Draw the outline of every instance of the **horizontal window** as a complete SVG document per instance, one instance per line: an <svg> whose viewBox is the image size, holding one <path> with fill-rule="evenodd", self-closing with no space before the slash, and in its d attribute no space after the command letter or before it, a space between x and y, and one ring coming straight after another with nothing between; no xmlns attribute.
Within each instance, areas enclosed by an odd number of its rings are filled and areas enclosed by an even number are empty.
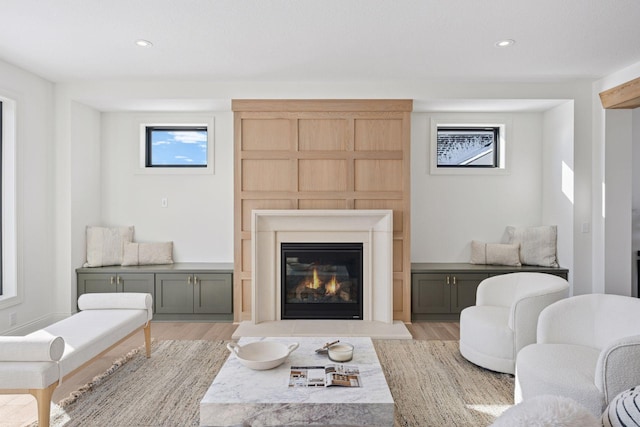
<svg viewBox="0 0 640 427"><path fill-rule="evenodd" d="M157 125L145 127L145 167L150 168L206 168L208 164L208 131L207 126L168 126Z"/></svg>
<svg viewBox="0 0 640 427"><path fill-rule="evenodd" d="M435 115L430 118L431 122L429 160L431 174L450 175L500 175L509 174L508 154L512 150L508 145L508 140L511 130L511 118L502 116L483 114L452 113L448 115Z"/></svg>
<svg viewBox="0 0 640 427"><path fill-rule="evenodd" d="M437 167L473 167L494 168L499 167L499 127L478 127L474 126L462 127L452 127L438 126L437 133Z"/></svg>

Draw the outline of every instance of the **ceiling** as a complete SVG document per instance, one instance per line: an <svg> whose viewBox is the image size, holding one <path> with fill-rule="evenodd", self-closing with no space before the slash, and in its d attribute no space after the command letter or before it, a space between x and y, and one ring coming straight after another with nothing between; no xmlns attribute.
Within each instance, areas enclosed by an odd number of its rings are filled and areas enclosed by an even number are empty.
<svg viewBox="0 0 640 427"><path fill-rule="evenodd" d="M192 80L250 82L274 82L393 81L414 80L546 82L573 79L596 79L640 61L640 0L195 0L0 0L0 58L55 82L119 80ZM509 48L497 48L494 43L503 39L513 39L517 42ZM135 45L137 39L150 40L154 46L145 49Z"/></svg>

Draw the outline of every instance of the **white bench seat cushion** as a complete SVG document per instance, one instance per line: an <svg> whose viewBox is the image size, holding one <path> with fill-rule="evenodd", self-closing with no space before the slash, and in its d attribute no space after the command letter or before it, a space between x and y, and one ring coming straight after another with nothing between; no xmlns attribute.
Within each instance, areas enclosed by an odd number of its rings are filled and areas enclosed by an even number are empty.
<svg viewBox="0 0 640 427"><path fill-rule="evenodd" d="M65 347L59 366L56 362L0 362L0 384L3 389L18 389L45 388L57 381L60 375L64 376L76 369L147 323L147 310L117 309L111 310L91 310L83 311L43 329L51 335L64 337ZM38 331L33 334L42 333Z"/></svg>
<svg viewBox="0 0 640 427"><path fill-rule="evenodd" d="M601 350L585 346L568 344L533 344L523 348L517 355L516 366L516 403L540 395L549 395L572 396L572 398L595 414L601 414L605 405L602 393L598 390L595 384L595 367Z"/></svg>
<svg viewBox="0 0 640 427"><path fill-rule="evenodd" d="M65 350L60 363L63 376L66 375L130 334L145 325L147 321L147 312L142 310L118 309L110 310L89 310L80 312L60 322L43 329L52 334L63 336L65 341Z"/></svg>

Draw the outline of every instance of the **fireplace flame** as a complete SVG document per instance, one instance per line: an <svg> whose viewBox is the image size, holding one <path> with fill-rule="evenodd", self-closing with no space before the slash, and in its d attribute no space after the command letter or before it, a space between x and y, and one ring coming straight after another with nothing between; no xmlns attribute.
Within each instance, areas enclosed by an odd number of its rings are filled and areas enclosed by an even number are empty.
<svg viewBox="0 0 640 427"><path fill-rule="evenodd" d="M319 289L321 283L316 268L314 268L313 271L313 279L310 288L313 289Z"/></svg>
<svg viewBox="0 0 640 427"><path fill-rule="evenodd" d="M335 275L331 278L331 280L326 284L325 285L325 293L331 295L335 295L339 289L340 287Z"/></svg>

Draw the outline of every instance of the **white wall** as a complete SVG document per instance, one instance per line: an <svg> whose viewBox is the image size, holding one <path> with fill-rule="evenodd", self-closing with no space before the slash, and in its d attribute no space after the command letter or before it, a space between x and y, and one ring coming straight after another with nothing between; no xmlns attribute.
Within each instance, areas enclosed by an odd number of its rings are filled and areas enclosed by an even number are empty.
<svg viewBox="0 0 640 427"><path fill-rule="evenodd" d="M53 178L54 166L52 161L54 149L53 120L53 85L46 81L26 71L0 61L0 95L16 101L16 161L17 247L18 251L17 284L21 297L0 303L0 331L7 333L18 332L24 325L47 323L57 308L50 302L55 299L56 285L54 278L54 226L52 193L54 188ZM12 312L16 315L17 324L13 326L9 322Z"/></svg>
<svg viewBox="0 0 640 427"><path fill-rule="evenodd" d="M442 102L472 99L476 105L499 100L574 99L575 223L591 219L591 126L592 88L590 82L565 82L552 84L496 83L455 83L418 81L317 83L185 82L84 82L53 85L30 74L3 64L0 69L0 82L29 102L20 126L22 148L31 163L21 169L22 182L30 187L22 192L26 243L21 255L28 265L23 267L28 303L18 307L18 326L26 327L67 314L75 309L75 270L84 260L84 229L89 223L135 224L137 239L150 241L175 240L177 261L229 261L233 259L233 123L229 100L247 98L403 98L416 100L416 105L435 100ZM187 177L138 176L120 165L137 156L137 131L126 128L136 114L173 112L209 113L216 117L216 174L205 178ZM499 239L506 222L535 223L544 219L541 206L529 206L531 209L508 208L509 213L474 235L459 232L447 251L452 257L446 260L467 259L466 249L462 242L472 238ZM574 289L591 290L591 235L574 235L574 268ZM537 113L516 113L516 128L536 136L520 138L528 144L540 144L545 120ZM421 246L420 226L414 226L413 242L418 244L412 261L422 261L434 254L438 242L427 248ZM539 150L532 165L517 156L520 170L534 175L540 167L541 155ZM514 201L521 201L524 193L502 182L498 185ZM454 230L461 223L459 213L452 217L436 213L447 220L443 226ZM435 205L434 201L412 189L413 203ZM0 309L0 332L8 332L7 317L11 309ZM414 119L414 129L426 136L426 115L424 125ZM540 200L542 183L533 184L535 200ZM169 208L162 211L159 205L161 196L169 198ZM429 179L414 165L413 179ZM464 192L464 185L454 177L454 190ZM415 213L412 220L417 225L423 220ZM533 146L525 145L524 150L534 150ZM426 155L416 162L426 162Z"/></svg>
<svg viewBox="0 0 640 427"><path fill-rule="evenodd" d="M198 113L198 115L214 116L214 174L141 174L139 167L140 136L139 123L172 123L188 121L194 114L180 112L168 113L106 113L102 113L101 156L101 167L102 171L101 188L101 225L134 225L136 242L174 241L174 261L179 262L233 262L233 116L231 112ZM161 208L161 198L168 198L168 208Z"/></svg>
<svg viewBox="0 0 640 427"><path fill-rule="evenodd" d="M574 264L574 204L575 197L574 126L574 101L568 101L543 113L542 159L542 223L558 225L558 240L557 244L558 256L558 261L561 266L569 269L570 282L573 282Z"/></svg>
<svg viewBox="0 0 640 427"><path fill-rule="evenodd" d="M605 130L606 151L605 164L605 216L605 292L622 295L631 295L632 281L632 252L631 245L632 235L631 231L632 219L632 142L631 135L632 115L631 110L607 110L605 114L606 125Z"/></svg>
<svg viewBox="0 0 640 427"><path fill-rule="evenodd" d="M637 254L640 249L640 167L636 167L640 164L640 108L635 108L632 114L632 295L638 297L638 276L637 261L640 257Z"/></svg>
<svg viewBox="0 0 640 427"><path fill-rule="evenodd" d="M71 107L72 124L71 129L71 143L73 148L70 153L70 179L71 198L70 202L71 226L70 230L71 252L71 265L67 272L70 276L68 282L72 284L69 294L64 296L64 300L71 302L71 311L75 311L75 303L77 295L75 268L81 266L86 259L86 236L84 224L94 224L100 222L103 210L101 187L102 176L101 171L101 116L99 111L80 103L72 102Z"/></svg>
<svg viewBox="0 0 640 427"><path fill-rule="evenodd" d="M599 93L640 76L640 62L592 83L592 128L593 140L592 144L593 162L592 182L593 194L592 204L593 232L593 292L631 294L634 286L632 275L634 258L631 247L632 223L631 219L632 199L631 184L632 180L631 145L632 125L631 112L625 111L604 110L599 98Z"/></svg>
<svg viewBox="0 0 640 427"><path fill-rule="evenodd" d="M412 168L411 179L412 221L411 256L413 262L470 262L470 241L499 242L503 239L506 226L540 225L542 220L542 113L499 113L510 120L506 143L509 174L487 175L432 175L429 169L430 113L413 113L412 118ZM446 117L459 123L482 120L494 122L495 114L489 115L481 113L449 113Z"/></svg>

